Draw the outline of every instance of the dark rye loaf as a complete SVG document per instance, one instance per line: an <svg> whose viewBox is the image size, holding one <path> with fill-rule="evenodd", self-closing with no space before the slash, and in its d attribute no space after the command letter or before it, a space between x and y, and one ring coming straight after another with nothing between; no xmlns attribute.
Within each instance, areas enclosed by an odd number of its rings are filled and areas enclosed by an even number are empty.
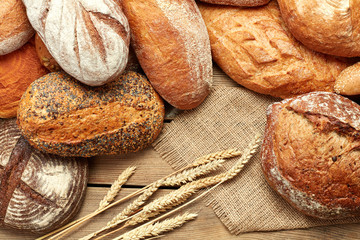
<svg viewBox="0 0 360 240"><path fill-rule="evenodd" d="M356 216L360 216L360 174L359 170L360 164L360 106L344 97L332 93L314 92L273 104L269 107L266 131L261 154L263 171L270 185L295 208L308 215L325 219L335 219Z"/></svg>
<svg viewBox="0 0 360 240"><path fill-rule="evenodd" d="M18 124L22 133L31 145L42 151L63 156L75 156L88 157L103 154L121 154L138 151L146 147L154 141L162 129L164 117L164 106L161 99L144 76L134 72L128 72L122 75L116 80L100 87L90 87L82 84L63 72L57 72L48 74L32 83L24 94L20 102L18 114Z"/></svg>
<svg viewBox="0 0 360 240"><path fill-rule="evenodd" d="M12 228L39 233L47 232L59 227L67 222L76 214L80 207L85 193L88 175L88 165L86 159L64 158L39 152L30 146L27 142L20 134L14 118L9 120L0 120L0 225Z"/></svg>

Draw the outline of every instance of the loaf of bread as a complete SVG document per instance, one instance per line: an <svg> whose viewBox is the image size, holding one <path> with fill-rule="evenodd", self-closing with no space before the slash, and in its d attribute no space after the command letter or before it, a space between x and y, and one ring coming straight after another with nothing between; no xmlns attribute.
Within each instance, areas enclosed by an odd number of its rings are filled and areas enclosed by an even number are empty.
<svg viewBox="0 0 360 240"><path fill-rule="evenodd" d="M359 11L360 5L360 1L339 0L341 1L317 0L307 0L303 1L293 0L278 0L283 19L292 34L301 42L306 46L316 51L337 56L350 57L360 56L360 16Z"/></svg>
<svg viewBox="0 0 360 240"><path fill-rule="evenodd" d="M24 45L33 35L35 31L28 20L26 13L25 8L21 0L1 0L0 17L0 55L4 55L14 51L18 49Z"/></svg>
<svg viewBox="0 0 360 240"><path fill-rule="evenodd" d="M47 70L41 65L36 53L34 41L30 41L19 49L6 55L0 56L0 118L8 118L15 117L18 107L18 105L22 95L30 84L35 80L43 75L47 74Z"/></svg>
<svg viewBox="0 0 360 240"><path fill-rule="evenodd" d="M334 58L311 51L295 40L283 25L278 7L274 0L264 7L252 8L243 8L204 4L199 4L200 10L207 26L211 43L213 58L226 74L243 86L257 92L274 96L285 98L313 91L326 91L333 92L335 78L349 65Z"/></svg>
<svg viewBox="0 0 360 240"><path fill-rule="evenodd" d="M272 104L268 109L267 116L267 124L261 154L262 168L269 185L274 189L293 206L307 215L325 219L335 219L356 216L360 216L360 173L358 169L360 165L360 106L353 102L335 93L313 92Z"/></svg>
<svg viewBox="0 0 360 240"><path fill-rule="evenodd" d="M62 70L60 66L52 56L47 49L45 45L37 33L35 36L35 45L37 54L42 65L47 68L50 72L54 72Z"/></svg>
<svg viewBox="0 0 360 240"><path fill-rule="evenodd" d="M259 6L267 4L270 0L200 0L200 1L209 3L214 4L226 5L235 6L241 6L252 7Z"/></svg>
<svg viewBox="0 0 360 240"><path fill-rule="evenodd" d="M350 66L341 72L341 73L337 78L335 82L335 87L334 85L335 92L344 95L360 95L360 63L357 63L351 66Z"/></svg>
<svg viewBox="0 0 360 240"><path fill-rule="evenodd" d="M17 127L15 119L0 120L0 226L39 233L47 232L59 227L67 222L76 214L80 207L85 194L87 184L88 172L88 165L86 159L64 158L47 154L38 151L31 147L21 135Z"/></svg>
<svg viewBox="0 0 360 240"><path fill-rule="evenodd" d="M127 62L129 49L130 36L128 23L120 7L115 0L99 0L95 1L77 0L71 0L57 1L45 0L40 2L36 0L23 0L26 7L27 14L31 23L51 54L62 69L75 78L85 84L93 86L99 86L111 81L117 79L124 70Z"/></svg>
<svg viewBox="0 0 360 240"><path fill-rule="evenodd" d="M189 109L197 107L208 96L212 80L212 66L211 53L209 39L204 22L194 0L176 0L172 1L164 0L149 0L145 1L131 0L122 0L123 8L125 14L128 18L132 34L132 43L141 66L153 86L160 95L168 102L175 107L181 109Z"/></svg>
<svg viewBox="0 0 360 240"><path fill-rule="evenodd" d="M63 156L75 156L88 157L103 154L121 154L138 151L146 147L154 141L160 132L163 124L164 116L164 104L145 77L135 72L127 72L116 80L103 86L94 88L84 85L62 72L55 72L42 77L31 84L24 94L20 103L18 113L18 124L22 133L34 147L42 151Z"/></svg>

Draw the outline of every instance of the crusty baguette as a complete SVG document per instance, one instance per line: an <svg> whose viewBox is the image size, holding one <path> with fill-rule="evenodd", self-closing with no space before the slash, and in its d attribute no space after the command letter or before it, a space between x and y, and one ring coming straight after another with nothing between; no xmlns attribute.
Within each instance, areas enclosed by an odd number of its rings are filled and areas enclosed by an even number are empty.
<svg viewBox="0 0 360 240"><path fill-rule="evenodd" d="M284 26L276 1L272 1L266 6L254 8L242 8L199 3L199 7L208 29L211 43L213 58L226 74L240 84L254 91L278 97L285 98L313 91L326 91L333 92L335 78L349 65L332 57L323 55L308 49L295 39Z"/></svg>
<svg viewBox="0 0 360 240"><path fill-rule="evenodd" d="M353 102L335 93L313 92L279 102L270 106L267 113L268 117L264 140L261 152L262 167L266 178L271 186L295 208L308 215L325 219L336 219L356 216L360 216L360 172L358 171L360 163L360 106Z"/></svg>
<svg viewBox="0 0 360 240"><path fill-rule="evenodd" d="M100 87L90 87L82 84L63 72L55 72L44 76L31 84L22 97L18 112L18 124L22 133L32 146L42 151L63 156L73 156L88 157L103 154L123 154L138 151L146 147L153 142L161 131L164 119L164 106L161 99L144 76L134 72L128 72L122 75L118 79Z"/></svg>
<svg viewBox="0 0 360 240"><path fill-rule="evenodd" d="M122 0L123 10L129 21L132 34L132 43L142 68L157 92L167 101L172 105L181 109L189 109L197 107L208 95L212 81L212 65L210 45L207 31L199 10L193 0Z"/></svg>
<svg viewBox="0 0 360 240"><path fill-rule="evenodd" d="M18 49L22 46L31 38L35 31L30 24L27 17L26 13L25 8L21 0L1 0L0 15L0 55L5 55Z"/></svg>

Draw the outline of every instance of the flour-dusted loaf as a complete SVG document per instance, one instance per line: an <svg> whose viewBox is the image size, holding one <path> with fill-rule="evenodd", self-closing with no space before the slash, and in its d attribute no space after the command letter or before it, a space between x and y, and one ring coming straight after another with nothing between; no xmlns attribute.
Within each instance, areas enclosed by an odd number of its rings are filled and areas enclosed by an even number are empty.
<svg viewBox="0 0 360 240"><path fill-rule="evenodd" d="M331 0L278 0L283 19L292 34L306 46L316 51L338 56L349 57L353 57L360 56L360 2L356 0L339 0L335 1Z"/></svg>
<svg viewBox="0 0 360 240"><path fill-rule="evenodd" d="M130 36L128 23L120 7L115 0L99 0L95 1L79 0L64 0L60 1L48 0L41 1L33 0L24 0L28 17L32 25L37 32L51 54L64 71L71 75L78 80L88 85L95 86L101 85L118 78L125 68L127 61L129 48Z"/></svg>
<svg viewBox="0 0 360 240"><path fill-rule="evenodd" d="M88 165L86 160L82 159L68 158L64 158L40 152L31 147L21 135L17 127L15 118L6 120L0 120L0 226L12 228L23 231L29 231L37 233L43 233L59 227L69 221L77 212L81 205L86 189L88 174Z"/></svg>
<svg viewBox="0 0 360 240"><path fill-rule="evenodd" d="M208 29L212 48L213 58L226 74L240 84L256 92L284 98L293 96L313 91L333 91L335 79L348 64L342 62L332 57L317 53L306 48L293 37L284 26L278 7L274 0L264 7L252 8L244 8L205 4L198 4Z"/></svg>
<svg viewBox="0 0 360 240"><path fill-rule="evenodd" d="M333 93L313 92L272 104L268 109L266 130L261 152L262 166L265 176L270 185L274 189L292 205L305 214L324 219L335 219L360 215L360 106L344 97Z"/></svg>
<svg viewBox="0 0 360 240"><path fill-rule="evenodd" d="M252 7L259 6L267 4L270 0L200 0L200 1L209 3L213 4L228 5L233 6L237 6Z"/></svg>
<svg viewBox="0 0 360 240"><path fill-rule="evenodd" d="M18 107L21 97L28 87L32 82L48 73L45 67L42 66L37 56L33 39L19 49L6 55L0 56L0 118L9 118L16 117Z"/></svg>
<svg viewBox="0 0 360 240"><path fill-rule="evenodd" d="M164 106L161 99L144 76L134 72L128 72L122 75L116 80L100 87L91 87L84 85L62 72L55 72L42 77L31 84L21 99L18 112L18 124L22 133L36 149L63 156L75 156L88 157L101 154L121 154L140 150L151 144L161 131L164 119Z"/></svg>
<svg viewBox="0 0 360 240"><path fill-rule="evenodd" d="M25 8L21 0L1 0L0 9L0 55L5 55L18 49L24 45L33 35L35 31L28 20L26 13Z"/></svg>
<svg viewBox="0 0 360 240"><path fill-rule="evenodd" d="M141 66L147 76L155 89L167 102L179 109L189 109L197 107L206 97L209 94L212 81L212 63L209 39L204 22L194 0L122 0L123 10L129 21L132 37L132 43Z"/></svg>
<svg viewBox="0 0 360 240"><path fill-rule="evenodd" d="M334 88L336 93L338 93L344 95L360 95L360 62L359 62L355 64L351 66L350 66L341 72L341 73L336 79Z"/></svg>

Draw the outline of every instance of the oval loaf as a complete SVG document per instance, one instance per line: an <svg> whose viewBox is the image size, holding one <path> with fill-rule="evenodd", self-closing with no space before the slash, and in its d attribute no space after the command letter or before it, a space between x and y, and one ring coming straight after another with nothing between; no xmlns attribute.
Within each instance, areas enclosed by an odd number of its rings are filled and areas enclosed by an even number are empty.
<svg viewBox="0 0 360 240"><path fill-rule="evenodd" d="M123 0L122 3L124 12L129 21L131 29L132 44L142 68L157 92L168 102L175 107L181 109L189 109L197 107L206 97L209 94L212 81L212 63L210 45L208 34L203 20L194 0L175 0L171 1L165 0Z"/></svg>
<svg viewBox="0 0 360 240"><path fill-rule="evenodd" d="M295 39L284 26L276 0L265 6L256 8L244 8L204 4L198 4L209 33L214 61L221 67L223 71L235 81L247 88L257 92L283 98L290 97L313 91L326 91L333 92L335 79L348 64L342 62L332 57L317 53L308 49Z"/></svg>
<svg viewBox="0 0 360 240"><path fill-rule="evenodd" d="M259 6L267 4L270 0L200 0L200 1L209 3L213 4L226 5L235 6L252 7Z"/></svg>
<svg viewBox="0 0 360 240"><path fill-rule="evenodd" d="M73 218L81 206L86 190L88 174L88 164L86 159L64 158L40 152L30 146L26 140L22 137L14 119L0 120L0 226L4 226L23 231L30 231L36 233L45 233L61 226Z"/></svg>
<svg viewBox="0 0 360 240"><path fill-rule="evenodd" d="M128 23L119 5L113 0L99 0L95 1L79 0L70 0L56 1L46 0L42 1L32 0L24 0L28 17L32 25L46 46L50 53L63 70L85 84L93 86L98 86L118 78L125 68L127 62L129 49L130 36Z"/></svg>
<svg viewBox="0 0 360 240"><path fill-rule="evenodd" d="M120 154L137 151L146 147L155 140L162 128L164 117L164 104L145 77L134 72L128 72L122 75L116 80L100 87L91 87L84 85L62 72L55 72L42 77L29 86L21 100L18 112L18 124L22 133L34 147L43 151L63 156L77 156L88 157L101 154Z"/></svg>
<svg viewBox="0 0 360 240"><path fill-rule="evenodd" d="M360 106L353 102L337 94L321 92L314 92L272 104L268 109L266 130L261 155L263 172L271 187L293 206L307 215L325 219L336 219L356 216L360 216L360 174L359 170L360 164Z"/></svg>

